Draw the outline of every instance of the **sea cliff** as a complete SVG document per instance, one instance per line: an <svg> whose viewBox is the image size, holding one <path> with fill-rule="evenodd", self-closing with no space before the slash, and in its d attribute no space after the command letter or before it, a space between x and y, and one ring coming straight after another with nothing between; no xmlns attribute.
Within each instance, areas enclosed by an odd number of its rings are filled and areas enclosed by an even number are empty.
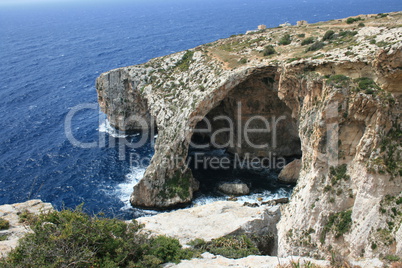
<svg viewBox="0 0 402 268"><path fill-rule="evenodd" d="M135 187L130 201L134 206L164 208L190 203L199 185L185 163L191 142L196 139L215 140L231 153L244 157L250 155L257 157L302 155L299 178L289 203L281 208L281 218L278 224L278 255L283 256L293 255L323 257L334 251L354 257L380 257L386 255L402 255L402 198L401 137L402 63L402 12L362 16L347 19L297 26L273 28L231 37L185 51L154 59L143 64L115 69L100 75L96 82L100 107L115 128L127 131L148 130L155 127L158 131L154 156L141 181ZM234 128L261 127L261 122L249 122L253 118L274 120L269 131L254 134L251 144L262 144L266 141L275 141L275 146L250 146L250 140L238 132L214 136L210 134L229 127L212 119L222 115L234 121ZM202 132L204 118L212 122L208 132ZM173 165L164 164L173 158L182 160Z"/></svg>

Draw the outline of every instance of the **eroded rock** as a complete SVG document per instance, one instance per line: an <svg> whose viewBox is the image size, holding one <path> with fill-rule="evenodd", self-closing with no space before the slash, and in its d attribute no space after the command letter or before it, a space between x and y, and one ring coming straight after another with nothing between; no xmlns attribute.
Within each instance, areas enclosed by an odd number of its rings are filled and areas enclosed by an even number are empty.
<svg viewBox="0 0 402 268"><path fill-rule="evenodd" d="M223 183L218 186L218 190L228 195L233 195L237 196L246 195L250 193L250 190L246 183L239 182L229 182L227 183Z"/></svg>
<svg viewBox="0 0 402 268"><path fill-rule="evenodd" d="M301 159L296 159L294 160L288 164L283 168L278 176L278 180L287 183L293 183L295 184L299 178L299 174L301 169L301 163L302 165Z"/></svg>
<svg viewBox="0 0 402 268"><path fill-rule="evenodd" d="M247 233L258 235L271 234L275 237L276 229L276 225L280 216L280 210L278 206L272 207L265 206L257 207L246 207L239 203L227 201L220 201L209 204L195 207L187 209L183 209L172 212L159 214L154 216L138 218L138 222L145 225L144 229L154 234L161 235L165 235L176 238L184 245L197 238L201 238L207 241L227 235ZM270 250L276 253L276 245Z"/></svg>

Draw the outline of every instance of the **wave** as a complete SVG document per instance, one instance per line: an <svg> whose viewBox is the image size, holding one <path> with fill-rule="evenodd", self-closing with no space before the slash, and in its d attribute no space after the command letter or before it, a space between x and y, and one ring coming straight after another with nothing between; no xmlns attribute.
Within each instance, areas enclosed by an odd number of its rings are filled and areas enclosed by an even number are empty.
<svg viewBox="0 0 402 268"><path fill-rule="evenodd" d="M247 202L252 203L256 203L260 204L267 201L285 197L290 197L292 190L288 189L281 188L274 192L267 190L264 191L260 193L252 193L248 195L242 196L237 197L236 203L237 202L242 203ZM224 201L228 199L228 196L215 196L201 195L193 200L192 204L195 206L203 205L208 204L219 201Z"/></svg>
<svg viewBox="0 0 402 268"><path fill-rule="evenodd" d="M133 187L138 183L143 176L145 171L145 168L132 168L130 172L124 177L126 178L124 182L120 183L116 188L116 192L117 196L124 204L124 206L119 210L128 210L132 209L132 207L130 203L130 197L133 191Z"/></svg>
<svg viewBox="0 0 402 268"><path fill-rule="evenodd" d="M124 138L128 137L128 135L122 134L119 131L112 127L107 119L105 119L105 121L100 125L98 129L100 133L101 132L106 133L111 136L115 138Z"/></svg>

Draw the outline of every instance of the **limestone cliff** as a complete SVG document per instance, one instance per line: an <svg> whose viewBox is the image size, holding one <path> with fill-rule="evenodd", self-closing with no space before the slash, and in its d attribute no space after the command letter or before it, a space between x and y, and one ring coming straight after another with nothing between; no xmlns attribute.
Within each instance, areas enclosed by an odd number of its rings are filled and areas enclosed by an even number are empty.
<svg viewBox="0 0 402 268"><path fill-rule="evenodd" d="M313 255L322 256L334 251L353 256L375 256L390 254L402 255L402 235L401 124L400 120L402 84L402 13L359 16L359 21L348 24L345 19L302 26L269 29L216 41L190 50L151 60L144 64L116 69L100 75L96 84L101 108L107 115L112 125L123 130L149 129L154 121L158 131L155 153L143 178L134 188L131 203L138 206L163 208L190 202L198 184L185 164L189 146L197 129L203 129L203 119L223 116L233 119L235 129L250 126L255 129L261 122L250 123L249 119L256 115L260 118L281 118L275 130L252 136L252 144L265 144L264 141L275 141L275 146L250 146L245 137L236 132L231 136L223 131L214 137L207 133L201 138L214 139L230 151L243 157L247 154L262 157L272 154L283 156L302 154L302 166L299 179L289 204L283 207L281 220L278 225L279 255ZM213 121L209 133L228 127L225 123ZM173 157L184 160L175 166L165 164Z"/></svg>

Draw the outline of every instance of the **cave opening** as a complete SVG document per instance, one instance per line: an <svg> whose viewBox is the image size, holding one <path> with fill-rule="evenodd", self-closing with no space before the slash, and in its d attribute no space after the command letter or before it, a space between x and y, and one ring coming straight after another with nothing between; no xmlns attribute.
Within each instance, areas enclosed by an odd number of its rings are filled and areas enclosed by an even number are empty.
<svg viewBox="0 0 402 268"><path fill-rule="evenodd" d="M292 160L301 158L302 153L297 120L291 117L292 111L278 96L278 88L279 74L275 71L269 69L252 74L243 82L232 89L225 98L221 101L201 120L197 123L192 136L188 154L190 166L194 176L200 183L200 189L195 194L194 202L201 204L211 201L222 200L230 198L242 201L254 202L290 196L294 185L278 181L278 175L282 168Z"/></svg>

